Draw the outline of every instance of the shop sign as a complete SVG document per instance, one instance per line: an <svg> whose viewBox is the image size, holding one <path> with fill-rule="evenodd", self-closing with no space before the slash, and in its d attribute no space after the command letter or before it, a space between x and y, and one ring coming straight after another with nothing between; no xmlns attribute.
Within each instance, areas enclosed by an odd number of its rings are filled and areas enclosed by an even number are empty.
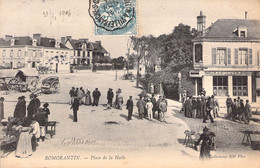
<svg viewBox="0 0 260 168"><path fill-rule="evenodd" d="M205 75L212 76L251 76L252 74L252 72L248 72L236 71L205 71Z"/></svg>

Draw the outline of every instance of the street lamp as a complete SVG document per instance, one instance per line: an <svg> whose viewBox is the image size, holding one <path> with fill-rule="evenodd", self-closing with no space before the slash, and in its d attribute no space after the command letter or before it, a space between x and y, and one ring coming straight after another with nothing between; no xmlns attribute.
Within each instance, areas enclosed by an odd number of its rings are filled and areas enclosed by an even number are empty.
<svg viewBox="0 0 260 168"><path fill-rule="evenodd" d="M178 75L179 83L179 102L181 102L181 73L179 71Z"/></svg>

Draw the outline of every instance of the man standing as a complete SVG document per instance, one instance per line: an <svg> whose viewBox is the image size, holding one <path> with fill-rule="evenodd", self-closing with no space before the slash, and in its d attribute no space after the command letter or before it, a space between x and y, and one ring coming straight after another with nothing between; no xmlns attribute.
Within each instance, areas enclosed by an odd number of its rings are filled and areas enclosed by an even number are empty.
<svg viewBox="0 0 260 168"><path fill-rule="evenodd" d="M153 118L155 118L155 113L157 109L156 104L156 100L154 96L154 94L152 94L151 103L152 101L153 106L152 110L153 114Z"/></svg>
<svg viewBox="0 0 260 168"><path fill-rule="evenodd" d="M133 107L133 102L132 97L131 95L127 101L126 108L127 110L128 108L128 121L133 119L130 118L132 117Z"/></svg>
<svg viewBox="0 0 260 168"><path fill-rule="evenodd" d="M219 117L218 110L219 112L219 105L218 101L214 96L213 94L211 97L211 100L213 108L213 112L214 118Z"/></svg>
<svg viewBox="0 0 260 168"><path fill-rule="evenodd" d="M73 115L74 117L73 122L77 122L77 112L79 109L80 102L79 101L76 95L74 96L74 100L70 109L73 109Z"/></svg>
<svg viewBox="0 0 260 168"><path fill-rule="evenodd" d="M160 103L159 108L161 112L161 116L162 114L161 118L161 122L164 121L165 123L165 114L167 111L167 106L168 104L166 98L165 100L165 96L163 96L163 98L161 102Z"/></svg>
<svg viewBox="0 0 260 168"><path fill-rule="evenodd" d="M226 100L227 114L228 115L231 113L232 109L232 100L229 94Z"/></svg>
<svg viewBox="0 0 260 168"><path fill-rule="evenodd" d="M30 99L31 99L27 108L28 114L27 112L27 116L30 120L32 119L34 114L36 113L39 108L41 103L40 104L40 100L36 97L38 96L34 94L32 94L30 95Z"/></svg>
<svg viewBox="0 0 260 168"><path fill-rule="evenodd" d="M139 100L138 100L136 105L138 109L139 117L142 121L143 118L145 105L144 99L143 101L142 97L141 95Z"/></svg>
<svg viewBox="0 0 260 168"><path fill-rule="evenodd" d="M93 100L93 105L91 106L96 106L94 105L98 106L99 102L99 99L101 95L100 91L99 91L97 87L93 92L92 94L93 96L94 102Z"/></svg>
<svg viewBox="0 0 260 168"><path fill-rule="evenodd" d="M114 95L114 94L111 88L110 87L107 93L108 106L109 108L112 107L112 103Z"/></svg>
<svg viewBox="0 0 260 168"><path fill-rule="evenodd" d="M81 87L79 91L77 92L77 96L81 106L82 103L83 104L84 91L82 87Z"/></svg>
<svg viewBox="0 0 260 168"><path fill-rule="evenodd" d="M152 121L153 117L152 108L153 110L153 105L150 99L148 99L146 105L145 106L147 110L148 116L149 121Z"/></svg>
<svg viewBox="0 0 260 168"><path fill-rule="evenodd" d="M158 120L161 120L161 111L159 107L162 100L162 96L159 96L159 98L156 103L156 107L158 111Z"/></svg>
<svg viewBox="0 0 260 168"><path fill-rule="evenodd" d="M48 116L48 114L42 109L43 110L39 110L35 115L35 120L39 123L40 129L40 138L43 142L45 139L46 132L45 127L48 121L47 122ZM37 141L39 141L38 139Z"/></svg>
<svg viewBox="0 0 260 168"><path fill-rule="evenodd" d="M186 102L186 109L187 111L186 110L187 116L188 118L192 118L192 96L189 96L189 98Z"/></svg>
<svg viewBox="0 0 260 168"><path fill-rule="evenodd" d="M245 109L245 116L247 120L248 125L250 121L250 119L252 116L251 105L249 104L249 100L246 100Z"/></svg>
<svg viewBox="0 0 260 168"><path fill-rule="evenodd" d="M22 96L18 98L18 101L15 108L14 115L15 118L18 118L22 120L26 115L26 103L24 99L26 97Z"/></svg>
<svg viewBox="0 0 260 168"><path fill-rule="evenodd" d="M72 104L75 93L75 87L71 87L73 88L69 91L69 94L71 99L69 103Z"/></svg>

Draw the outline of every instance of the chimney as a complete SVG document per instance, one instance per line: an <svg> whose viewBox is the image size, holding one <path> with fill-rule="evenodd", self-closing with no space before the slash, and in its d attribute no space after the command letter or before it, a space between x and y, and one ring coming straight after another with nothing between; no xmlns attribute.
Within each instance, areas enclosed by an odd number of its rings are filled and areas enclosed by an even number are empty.
<svg viewBox="0 0 260 168"><path fill-rule="evenodd" d="M96 44L101 45L101 41L95 41L95 43L98 43Z"/></svg>
<svg viewBox="0 0 260 168"><path fill-rule="evenodd" d="M5 35L5 41L7 41L11 40L13 36L9 35Z"/></svg>
<svg viewBox="0 0 260 168"><path fill-rule="evenodd" d="M245 19L247 19L247 14L248 12L246 10L245 15Z"/></svg>
<svg viewBox="0 0 260 168"><path fill-rule="evenodd" d="M65 42L66 38L67 37L61 37L61 43L64 44L65 44L66 40Z"/></svg>
<svg viewBox="0 0 260 168"><path fill-rule="evenodd" d="M35 34L33 34L33 39L36 39L38 44L40 45L41 41L41 34L39 33Z"/></svg>
<svg viewBox="0 0 260 168"><path fill-rule="evenodd" d="M199 35L199 36L203 36L205 34L206 24L206 16L204 16L202 11L200 11L200 16L197 16L197 28Z"/></svg>

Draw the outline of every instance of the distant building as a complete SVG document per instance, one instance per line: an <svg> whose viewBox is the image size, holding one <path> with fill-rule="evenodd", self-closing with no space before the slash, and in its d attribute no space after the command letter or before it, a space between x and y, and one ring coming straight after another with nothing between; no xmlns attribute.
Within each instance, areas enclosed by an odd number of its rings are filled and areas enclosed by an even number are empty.
<svg viewBox="0 0 260 168"><path fill-rule="evenodd" d="M219 99L225 100L228 94L229 95L234 98L238 97L238 96L245 100L247 99L251 102L255 102L260 103L260 20L236 19L219 19L207 29L205 29L206 25L206 17L201 12L197 19L199 36L193 39L193 54L194 70L190 71L190 77L195 78L195 87L196 95L199 95L202 89L205 88L207 95L214 95Z"/></svg>
<svg viewBox="0 0 260 168"><path fill-rule="evenodd" d="M71 50L66 47L65 45L60 43L60 41L53 38L42 37L41 34L33 34L33 38L29 37L30 36L13 37L9 35L5 35L5 39L0 39L0 66L3 68L9 68L13 69L20 68L34 68L42 66L46 66L50 67L57 72L62 71L69 71L70 66L69 61Z"/></svg>
<svg viewBox="0 0 260 168"><path fill-rule="evenodd" d="M83 66L87 66L91 67L93 63L95 63L96 60L103 58L108 55L108 53L103 46L102 47L101 41L91 42L89 42L89 40L85 38L79 39L72 39L72 37L70 36L65 36L67 37L62 37L62 41L65 45L67 47L72 50L73 50L73 53L71 57L70 56L71 63L72 65Z"/></svg>

